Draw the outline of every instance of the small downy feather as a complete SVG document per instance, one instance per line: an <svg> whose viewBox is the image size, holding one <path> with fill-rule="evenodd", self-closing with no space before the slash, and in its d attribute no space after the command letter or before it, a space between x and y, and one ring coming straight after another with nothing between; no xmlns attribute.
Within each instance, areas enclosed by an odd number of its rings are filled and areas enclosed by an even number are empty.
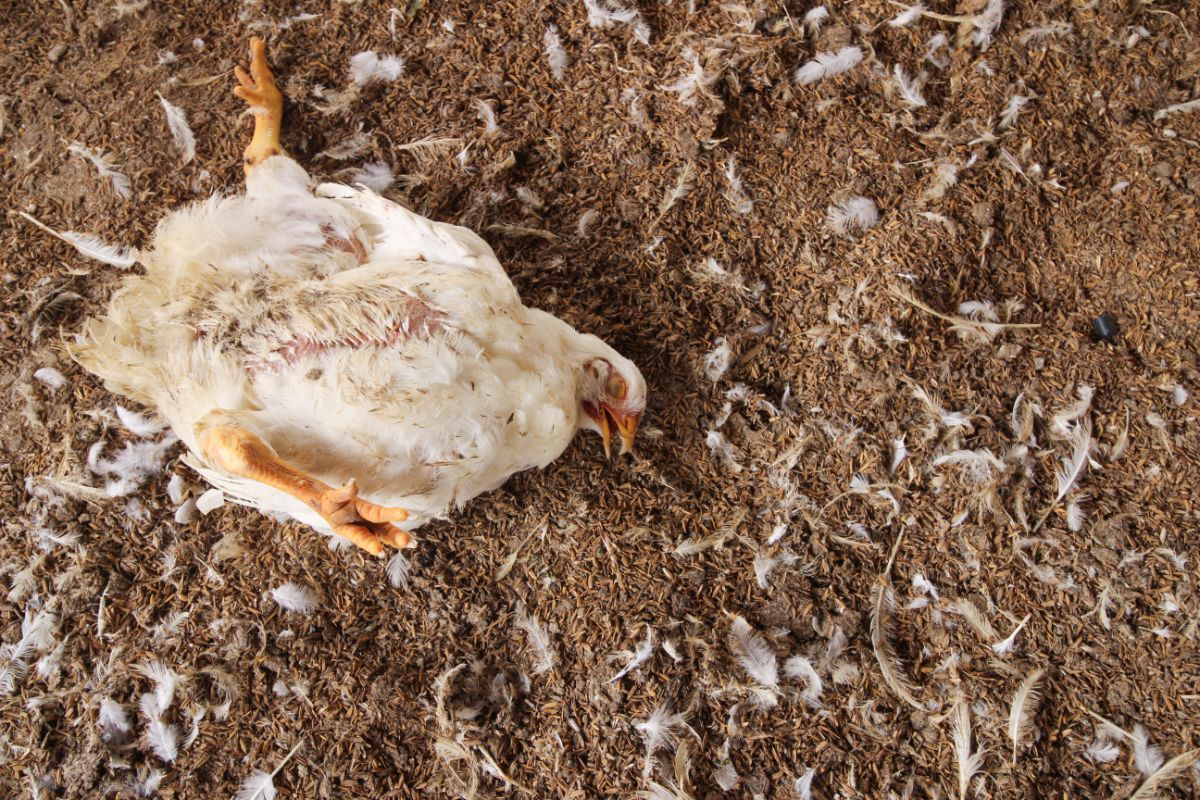
<svg viewBox="0 0 1200 800"><path fill-rule="evenodd" d="M533 615L525 613L523 604L518 602L514 623L518 628L526 633L528 643L535 656L535 663L532 670L534 674L540 675L551 671L557 663L557 656L552 645L548 634L542 625Z"/></svg>
<svg viewBox="0 0 1200 800"><path fill-rule="evenodd" d="M1144 726L1139 723L1135 725L1131 732L1131 738L1133 746L1135 766L1143 776L1149 778L1163 766L1164 756L1161 748L1150 744L1148 732Z"/></svg>
<svg viewBox="0 0 1200 800"><path fill-rule="evenodd" d="M729 368L731 360L731 348L725 337L719 337L716 341L716 346L703 357L703 369L706 376L709 380L715 383L721 379Z"/></svg>
<svg viewBox="0 0 1200 800"><path fill-rule="evenodd" d="M288 582L272 590L271 594L274 601L281 607L286 610L306 615L310 614L317 608L318 602L311 589L293 582Z"/></svg>
<svg viewBox="0 0 1200 800"><path fill-rule="evenodd" d="M990 45L994 35L1000 26L1004 13L1004 0L989 0L983 10L972 18L972 23L975 28L973 39L975 44L980 47L981 51L986 51Z"/></svg>
<svg viewBox="0 0 1200 800"><path fill-rule="evenodd" d="M168 710L173 700L180 677L174 670L158 661L154 661L147 664L137 666L136 671L153 682L155 691L151 694L152 702L148 707L143 709L148 716L155 717L160 716Z"/></svg>
<svg viewBox="0 0 1200 800"><path fill-rule="evenodd" d="M1039 668L1029 674L1020 684L1014 696L1010 709L1007 732L1013 747L1012 763L1015 767L1018 753L1022 740L1028 740L1033 731L1033 718L1036 713L1041 697L1038 685L1045 672Z"/></svg>
<svg viewBox="0 0 1200 800"><path fill-rule="evenodd" d="M1160 796L1160 790L1169 783L1180 777L1190 768L1200 762L1200 749L1194 749L1173 758L1154 771L1129 798L1129 800L1151 800Z"/></svg>
<svg viewBox="0 0 1200 800"><path fill-rule="evenodd" d="M746 195L735 155L731 154L726 161L725 174L729 187L727 198L736 213L742 215L748 214L753 210L754 202Z"/></svg>
<svg viewBox="0 0 1200 800"><path fill-rule="evenodd" d="M161 420L135 412L118 405L116 409L116 414L122 425L131 433L141 438L149 438L155 436L163 430L163 424Z"/></svg>
<svg viewBox="0 0 1200 800"><path fill-rule="evenodd" d="M891 641L895 596L890 580L885 578L878 583L870 623L870 634L872 647L875 657L885 681L895 694L914 708L923 711L927 710L915 696L915 687L907 676L903 674L901 663L892 646Z"/></svg>
<svg viewBox="0 0 1200 800"><path fill-rule="evenodd" d="M658 212L658 220L662 219L678 202L688 195L693 188L695 173L693 162L687 161L682 167L675 183L665 194L659 205Z"/></svg>
<svg viewBox="0 0 1200 800"><path fill-rule="evenodd" d="M893 72L894 83L906 105L913 108L926 106L926 102L921 93L921 88L918 82L910 78L900 64L895 64Z"/></svg>
<svg viewBox="0 0 1200 800"><path fill-rule="evenodd" d="M954 727L953 736L959 788L959 800L964 800L972 779L982 768L986 750L971 752L971 742L972 736L969 706L964 698L960 698L954 709Z"/></svg>
<svg viewBox="0 0 1200 800"><path fill-rule="evenodd" d="M991 645L992 650L999 655L1005 655L1009 653L1013 650L1017 636L1031 618L1031 614L1027 614L1008 636L1004 639L996 642Z"/></svg>
<svg viewBox="0 0 1200 800"><path fill-rule="evenodd" d="M1010 99L1001 113L999 122L997 126L999 130L1004 130L1010 128L1015 122L1021 110L1029 101L1028 97L1021 95L1013 95Z"/></svg>
<svg viewBox="0 0 1200 800"><path fill-rule="evenodd" d="M898 467L907 458L908 452L904 436L892 441L893 455L889 470L889 475L894 475Z"/></svg>
<svg viewBox="0 0 1200 800"><path fill-rule="evenodd" d="M611 0L583 0L588 14L588 25L593 28L604 29L620 24L629 24L633 26L636 39L645 44L649 44L650 38L650 29L636 8L625 8Z"/></svg>
<svg viewBox="0 0 1200 800"><path fill-rule="evenodd" d="M41 367L33 373L34 379L46 385L52 392L56 391L66 385L67 380L60 371L52 367Z"/></svg>
<svg viewBox="0 0 1200 800"><path fill-rule="evenodd" d="M812 707L821 707L820 699L823 689L822 680L810 661L802 656L792 656L784 663L784 675L806 681L806 686L801 695L802 699Z"/></svg>
<svg viewBox="0 0 1200 800"><path fill-rule="evenodd" d="M351 184L360 184L373 191L381 194L391 187L395 180L394 172L391 166L384 162L371 162L363 165L355 170L350 179Z"/></svg>
<svg viewBox="0 0 1200 800"><path fill-rule="evenodd" d="M212 511L223 506L225 502L224 494L220 489L210 488L203 493L196 500L195 507L202 515L206 515Z"/></svg>
<svg viewBox="0 0 1200 800"><path fill-rule="evenodd" d="M778 671L776 654L763 637L752 629L748 622L740 616L735 616L730 628L729 645L731 651L741 666L747 673L764 691L758 694L758 698L762 705L770 706L776 705L778 688Z"/></svg>
<svg viewBox="0 0 1200 800"><path fill-rule="evenodd" d="M411 569L411 563L402 551L397 551L389 560L386 569L386 573L390 584L395 588L405 588L409 580Z"/></svg>
<svg viewBox="0 0 1200 800"><path fill-rule="evenodd" d="M351 56L349 63L349 76L352 83L356 86L364 86L377 82L393 82L399 78L405 65L404 59L391 55L379 56L375 51L363 51Z"/></svg>
<svg viewBox="0 0 1200 800"><path fill-rule="evenodd" d="M864 232L878 223L879 217L878 207L874 201L868 198L860 196L854 196L844 201L836 203L830 206L827 213L826 226L839 235L847 236L857 232Z"/></svg>
<svg viewBox="0 0 1200 800"><path fill-rule="evenodd" d="M497 132L499 129L494 109L491 101L477 100L476 105L479 118L484 124L486 135L491 135Z"/></svg>
<svg viewBox="0 0 1200 800"><path fill-rule="evenodd" d="M238 792L233 800L274 800L276 793L272 774L260 770L252 773L241 785Z"/></svg>
<svg viewBox="0 0 1200 800"><path fill-rule="evenodd" d="M1089 746L1084 753L1087 758L1095 763L1110 763L1116 760L1120 755L1120 748L1114 740L1106 736L1098 736Z"/></svg>
<svg viewBox="0 0 1200 800"><path fill-rule="evenodd" d="M889 25L893 27L905 27L915 22L921 18L926 9L923 3L918 3L908 7L895 17L889 21Z"/></svg>
<svg viewBox="0 0 1200 800"><path fill-rule="evenodd" d="M129 733L131 726L127 712L123 705L105 697L101 702L98 715L98 724L101 729L102 735L106 740L117 739L120 735Z"/></svg>
<svg viewBox="0 0 1200 800"><path fill-rule="evenodd" d="M0 695L11 695L15 690L17 681L25 675L30 661L36 653L49 650L55 642L54 628L57 621L54 614L46 609L35 612L32 604L26 608L21 628L21 637L15 645L6 645L0 648L0 652L7 656L7 662L0 669Z"/></svg>
<svg viewBox="0 0 1200 800"><path fill-rule="evenodd" d="M165 113L167 124L175 144L181 155L183 164L191 162L195 156L195 137L188 124L186 114L183 109L170 103L166 98L159 94L159 98Z"/></svg>
<svg viewBox="0 0 1200 800"><path fill-rule="evenodd" d="M847 46L840 49L835 53L825 52L818 52L814 58L800 67L795 74L795 79L802 84L809 84L848 71L861 62L863 58L862 49L856 46Z"/></svg>
<svg viewBox="0 0 1200 800"><path fill-rule="evenodd" d="M810 38L814 38L818 35L823 24L829 17L829 9L823 4L810 9L805 15L803 19L803 24Z"/></svg>
<svg viewBox="0 0 1200 800"><path fill-rule="evenodd" d="M111 245L94 235L72 231L58 232L25 212L17 212L25 219L55 237L72 245L82 256L124 269L128 269L136 263L138 253L130 248Z"/></svg>
<svg viewBox="0 0 1200 800"><path fill-rule="evenodd" d="M647 624L647 631L645 640L639 644L630 656L623 668L611 678L606 683L612 683L618 680L647 661L654 651L653 629Z"/></svg>
<svg viewBox="0 0 1200 800"><path fill-rule="evenodd" d="M106 178L116 194L125 199L131 199L132 193L128 176L119 170L113 162L111 157L101 152L93 150L76 142L68 146L69 151L89 161L97 171L101 178Z"/></svg>
<svg viewBox="0 0 1200 800"><path fill-rule="evenodd" d="M543 39L547 59L552 73L557 80L563 80L565 72L570 63L570 59L563 48L558 25L550 24L544 34Z"/></svg>
<svg viewBox="0 0 1200 800"><path fill-rule="evenodd" d="M812 800L812 784L814 780L816 771L814 767L808 767L796 780L794 786L795 791L799 800Z"/></svg>
<svg viewBox="0 0 1200 800"><path fill-rule="evenodd" d="M645 757L644 774L648 775L653 767L655 754L664 747L675 746L679 741L678 729L690 729L686 722L686 712L673 712L669 702L665 702L655 708L647 719L634 723L634 728L644 737L646 753Z"/></svg>
<svg viewBox="0 0 1200 800"><path fill-rule="evenodd" d="M1077 400L1053 414L1051 424L1052 432L1059 438L1069 436L1072 431L1072 424L1083 417L1089 412L1094 393L1094 388L1088 385L1080 385L1077 390Z"/></svg>
<svg viewBox="0 0 1200 800"><path fill-rule="evenodd" d="M146 727L145 736L147 746L164 762L171 763L175 761L178 753L178 743L179 731L175 725L165 723L159 719L151 719Z"/></svg>

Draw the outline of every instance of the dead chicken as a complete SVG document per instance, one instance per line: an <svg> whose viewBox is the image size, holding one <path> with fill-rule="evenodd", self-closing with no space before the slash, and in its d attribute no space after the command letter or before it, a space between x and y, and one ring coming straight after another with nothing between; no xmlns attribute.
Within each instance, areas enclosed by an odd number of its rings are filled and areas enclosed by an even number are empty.
<svg viewBox="0 0 1200 800"><path fill-rule="evenodd" d="M599 432L607 449L615 433L625 453L631 446L646 403L646 383L636 366L598 338L578 331L549 313L525 307L487 242L462 227L431 221L364 188L315 183L280 147L282 103L260 39L253 39L249 74L237 68L235 93L251 105L256 128L245 154L246 194L211 198L173 212L159 223L152 246L139 254L146 274L128 277L112 299L106 316L90 321L71 354L110 388L157 410L188 448L187 462L230 499L346 538L372 553L409 544L408 531L504 483L516 471L545 466L561 454L580 428Z"/></svg>

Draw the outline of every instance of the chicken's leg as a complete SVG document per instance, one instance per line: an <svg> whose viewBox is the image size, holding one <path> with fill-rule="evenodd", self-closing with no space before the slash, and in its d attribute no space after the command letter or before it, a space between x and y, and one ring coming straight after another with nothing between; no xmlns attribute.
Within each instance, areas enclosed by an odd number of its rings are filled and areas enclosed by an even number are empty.
<svg viewBox="0 0 1200 800"><path fill-rule="evenodd" d="M240 85L234 87L234 93L248 103L256 121L252 141L244 152L244 168L247 174L257 165L271 156L282 153L279 139L282 121L282 96L276 85L266 57L265 44L261 38L253 37L250 42L251 60L249 76L241 67L235 66L235 74Z"/></svg>
<svg viewBox="0 0 1200 800"><path fill-rule="evenodd" d="M270 447L253 433L235 425L222 424L211 427L203 433L202 446L207 456L220 468L278 489L300 500L318 512L329 524L334 532L375 555L380 555L385 543L398 548L408 546L410 535L389 523L404 521L408 515L404 509L383 507L359 498L357 486L353 481L340 488L334 488L292 467L278 457Z"/></svg>

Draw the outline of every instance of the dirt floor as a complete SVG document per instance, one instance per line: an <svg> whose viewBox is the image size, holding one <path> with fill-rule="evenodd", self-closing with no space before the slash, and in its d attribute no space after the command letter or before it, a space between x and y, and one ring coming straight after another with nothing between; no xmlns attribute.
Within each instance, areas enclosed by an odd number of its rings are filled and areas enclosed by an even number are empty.
<svg viewBox="0 0 1200 800"><path fill-rule="evenodd" d="M907 798L1192 797L1200 788L1200 665L1198 343L1200 336L1200 109L1170 108L1200 96L1200 16L1194 3L1149 0L1009 2L988 42L996 3L931 1L930 15L897 27L891 2L830 2L823 20L804 3L642 0L639 19L592 27L584 2L109 2L9 0L0 14L0 140L3 258L0 310L3 499L0 550L0 796L230 798L254 770L274 771L281 798L525 797L796 798ZM642 367L651 405L636 458L609 466L588 434L545 471L519 475L448 521L423 528L408 579L368 556L230 504L179 524L176 506L207 488L168 449L164 472L112 500L87 463L94 442L106 458L139 437L116 420L117 399L62 355L58 343L104 306L122 271L83 258L14 213L136 247L168 210L218 191L239 192L248 126L229 77L252 32L266 36L287 100L285 147L318 178L352 180L364 164L385 162L396 174L388 195L431 217L475 228L494 246L525 300L605 338ZM364 49L405 59L400 77L345 95L349 58ZM839 233L830 207L860 195L877 204L877 225ZM138 706L158 662L180 678L153 725ZM851 46L864 56L846 72L803 84L814 56ZM187 113L197 156L183 164L156 92ZM320 606L308 616L282 610L270 592L287 581L311 587ZM68 145L105 151L130 182L128 200ZM967 721L979 768L962 789L954 735ZM1033 688L1014 751L1009 712L1023 684ZM178 728L174 761L150 747L164 725ZM569 63L553 68L544 37L554 24ZM1109 312L1118 328L1111 342L1093 336L1093 318ZM649 657L613 680L651 629ZM533 648L524 615L543 627L549 655ZM401 146L431 135L460 141L416 150ZM895 68L919 85L902 91Z"/></svg>

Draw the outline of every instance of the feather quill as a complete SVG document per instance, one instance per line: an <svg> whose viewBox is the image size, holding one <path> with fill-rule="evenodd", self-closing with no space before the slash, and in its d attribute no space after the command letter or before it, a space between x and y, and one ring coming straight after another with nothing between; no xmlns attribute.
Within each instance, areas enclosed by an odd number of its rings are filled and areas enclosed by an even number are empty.
<svg viewBox="0 0 1200 800"><path fill-rule="evenodd" d="M953 736L959 787L959 800L964 800L972 778L982 769L986 749L971 752L971 740L972 736L969 707L964 698L960 698L954 709L954 727Z"/></svg>
<svg viewBox="0 0 1200 800"><path fill-rule="evenodd" d="M1039 668L1030 673L1019 686L1011 704L1008 725L1008 735L1013 747L1012 764L1015 766L1021 741L1031 736L1033 729L1033 717L1036 713L1041 697L1038 685L1045 672Z"/></svg>
<svg viewBox="0 0 1200 800"><path fill-rule="evenodd" d="M181 155L183 164L191 162L195 156L195 137L187 122L186 111L170 103L166 98L159 94L159 98L165 113L167 124L175 144Z"/></svg>
<svg viewBox="0 0 1200 800"><path fill-rule="evenodd" d="M37 227L70 244L83 256L124 269L132 267L137 262L137 251L130 248L110 245L94 235L72 231L58 232L25 212L18 212L18 214Z"/></svg>

